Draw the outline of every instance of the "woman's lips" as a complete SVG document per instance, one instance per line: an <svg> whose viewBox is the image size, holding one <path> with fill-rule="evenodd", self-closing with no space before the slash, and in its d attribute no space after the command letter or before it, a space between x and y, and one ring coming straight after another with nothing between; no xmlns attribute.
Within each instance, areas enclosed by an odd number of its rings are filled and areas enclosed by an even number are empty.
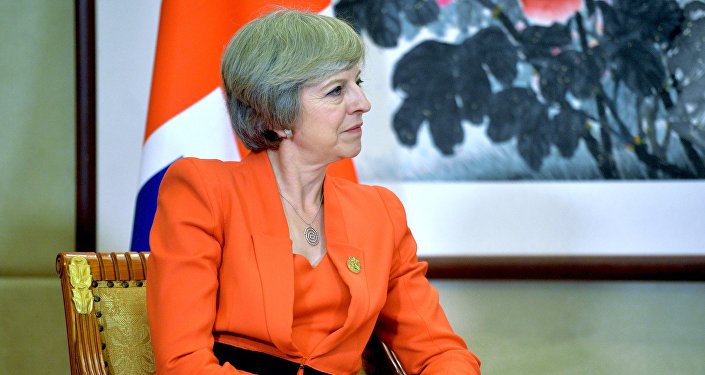
<svg viewBox="0 0 705 375"><path fill-rule="evenodd" d="M361 132L362 124L360 124L355 126L354 126L346 130L345 129L345 133L350 133L348 134L355 133L359 133Z"/></svg>

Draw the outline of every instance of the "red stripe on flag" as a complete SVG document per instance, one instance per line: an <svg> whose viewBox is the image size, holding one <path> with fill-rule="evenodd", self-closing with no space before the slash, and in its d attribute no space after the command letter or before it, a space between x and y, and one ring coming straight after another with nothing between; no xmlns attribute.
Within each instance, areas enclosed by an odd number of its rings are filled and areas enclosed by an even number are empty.
<svg viewBox="0 0 705 375"><path fill-rule="evenodd" d="M278 6L307 10L318 13L329 4L330 0L294 0L280 1L252 0L245 1L219 0L200 1L182 0L165 0L162 4L147 122L145 140L159 127L173 117L201 99L220 85L220 62L223 50L236 30L253 18Z"/></svg>

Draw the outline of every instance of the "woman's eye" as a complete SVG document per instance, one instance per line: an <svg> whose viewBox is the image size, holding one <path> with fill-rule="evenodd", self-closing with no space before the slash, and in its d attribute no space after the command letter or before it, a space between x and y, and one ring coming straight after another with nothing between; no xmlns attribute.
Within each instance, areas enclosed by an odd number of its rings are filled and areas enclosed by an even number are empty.
<svg viewBox="0 0 705 375"><path fill-rule="evenodd" d="M364 82L363 80L358 78L356 82L356 83L358 86L362 86L362 82L363 84Z"/></svg>
<svg viewBox="0 0 705 375"><path fill-rule="evenodd" d="M341 94L342 90L342 86L337 86L326 95L333 96L337 96Z"/></svg>

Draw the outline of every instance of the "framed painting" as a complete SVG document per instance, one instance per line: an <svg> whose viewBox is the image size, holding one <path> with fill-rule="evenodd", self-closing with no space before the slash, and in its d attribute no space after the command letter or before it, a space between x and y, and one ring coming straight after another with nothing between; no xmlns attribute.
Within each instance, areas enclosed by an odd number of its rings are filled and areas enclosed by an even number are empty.
<svg viewBox="0 0 705 375"><path fill-rule="evenodd" d="M362 83L374 108L366 117L362 153L353 161L360 183L388 186L405 204L409 226L417 239L420 257L429 261L429 276L459 278L638 279L705 280L705 75L704 60L705 4L701 1L594 1L438 0L434 1L342 0L333 2L323 13L349 20L368 45ZM98 134L92 145L97 161L97 189L98 244L99 248L126 248L133 208L137 187L137 173L158 20L159 2L105 2L99 2L93 21L97 20L98 69L95 55L78 58L79 94L91 86L91 64L101 92L79 95L79 135L97 122ZM90 184L90 166L79 167L79 193ZM78 27L78 50L92 39ZM78 230L92 224L89 213L79 216ZM90 137L79 141L79 153L90 153ZM79 212L91 206L88 198L79 200Z"/></svg>

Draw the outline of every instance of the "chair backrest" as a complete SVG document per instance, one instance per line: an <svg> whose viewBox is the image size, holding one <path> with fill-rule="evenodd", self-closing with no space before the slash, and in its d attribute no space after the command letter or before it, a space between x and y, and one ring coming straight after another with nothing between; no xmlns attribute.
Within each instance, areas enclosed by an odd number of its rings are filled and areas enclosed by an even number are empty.
<svg viewBox="0 0 705 375"><path fill-rule="evenodd" d="M77 253L60 253L56 260L56 271L60 278L63 295L71 374L149 374L155 372L151 343L146 311L146 261L149 253Z"/></svg>
<svg viewBox="0 0 705 375"><path fill-rule="evenodd" d="M151 341L146 310L147 260L149 253L126 252L121 253L65 252L58 255L56 261L56 271L60 278L63 295L71 374L119 375L126 374L135 375L150 374L155 372ZM401 365L392 351L373 335L363 354L363 369L359 374L392 374L405 375Z"/></svg>

